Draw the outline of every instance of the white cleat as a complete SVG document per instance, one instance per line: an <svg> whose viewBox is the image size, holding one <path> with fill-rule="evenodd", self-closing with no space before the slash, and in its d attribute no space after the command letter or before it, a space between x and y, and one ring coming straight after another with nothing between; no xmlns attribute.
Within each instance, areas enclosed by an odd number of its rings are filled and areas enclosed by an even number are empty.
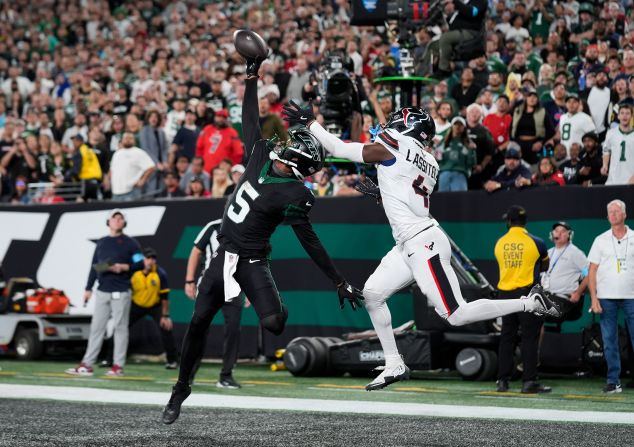
<svg viewBox="0 0 634 447"><path fill-rule="evenodd" d="M533 313L539 316L548 316L556 318L561 317L562 313L557 304L550 298L550 294L546 291L539 284L534 286L528 294L527 298L534 301L536 306Z"/></svg>
<svg viewBox="0 0 634 447"><path fill-rule="evenodd" d="M384 388L393 383L404 380L408 380L410 377L410 369L403 363L399 363L398 365L390 367L385 367L382 373L366 386L367 391L379 390Z"/></svg>

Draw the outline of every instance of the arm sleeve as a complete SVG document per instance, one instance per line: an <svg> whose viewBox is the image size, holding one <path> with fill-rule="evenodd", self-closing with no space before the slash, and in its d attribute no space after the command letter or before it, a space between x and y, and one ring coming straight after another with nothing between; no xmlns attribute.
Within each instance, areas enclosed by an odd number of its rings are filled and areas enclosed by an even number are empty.
<svg viewBox="0 0 634 447"><path fill-rule="evenodd" d="M66 180L74 181L74 180L78 179L82 166L82 157L80 151L76 151L72 158L72 168L68 171Z"/></svg>
<svg viewBox="0 0 634 447"><path fill-rule="evenodd" d="M310 224L308 215L314 204L315 199L311 192L304 188L305 193L295 200L289 203L282 211L284 217L283 224L288 225L295 225L307 223Z"/></svg>
<svg viewBox="0 0 634 447"><path fill-rule="evenodd" d="M324 248L309 222L306 222L301 224L293 225L293 229L299 241L304 249L315 263L328 278L336 285L337 285L344 281L343 277L336 268L330 257Z"/></svg>
<svg viewBox="0 0 634 447"><path fill-rule="evenodd" d="M556 131L551 117L549 113L546 113L544 117L545 132L545 136L544 140L548 140L550 139L555 135Z"/></svg>
<svg viewBox="0 0 634 447"><path fill-rule="evenodd" d="M363 155L363 150L364 144L360 143L346 143L330 133L325 129L316 120L310 125L309 129L313 134L323 145L325 149L335 157L341 158L345 158L351 161L362 163L364 162Z"/></svg>
<svg viewBox="0 0 634 447"><path fill-rule="evenodd" d="M203 157L204 155L204 138L206 134L205 129L206 131L206 126L200 133L197 138L195 152L195 156L199 157Z"/></svg>
<svg viewBox="0 0 634 447"><path fill-rule="evenodd" d="M244 141L246 150L249 154L253 151L256 141L263 139L259 122L259 107L257 95L257 84L258 80L254 78L245 80L245 92L242 107L242 128Z"/></svg>
<svg viewBox="0 0 634 447"><path fill-rule="evenodd" d="M93 256L90 270L88 280L86 285L85 290L92 290L92 289L97 278L97 274L94 268L94 264L98 263L97 256L97 248L96 246Z"/></svg>

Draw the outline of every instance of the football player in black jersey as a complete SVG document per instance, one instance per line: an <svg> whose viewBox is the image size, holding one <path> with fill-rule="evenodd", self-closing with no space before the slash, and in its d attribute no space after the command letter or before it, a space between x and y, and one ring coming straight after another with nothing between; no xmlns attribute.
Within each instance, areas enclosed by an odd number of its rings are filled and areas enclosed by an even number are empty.
<svg viewBox="0 0 634 447"><path fill-rule="evenodd" d="M338 271L313 230L308 215L314 204L314 196L303 184L303 178L319 171L323 166L325 154L324 148L308 130L303 128L289 130L289 141L280 143L262 139L259 121L257 90L258 72L261 60L247 60L247 75L242 114L242 126L248 159L245 171L227 203L218 237L220 245L199 283L194 313L184 340L178 381L173 388L171 397L163 413L163 422L170 425L178 418L182 404L191 392L189 382L197 359L202 355L205 333L215 315L225 302L239 295L241 289L250 300L264 328L277 335L283 331L288 313L281 300L270 270L268 256L271 250L269 240L276 227L282 223L291 225L302 246L317 265L332 281L338 292L340 307L348 300L354 310L361 305L362 293L349 284Z"/></svg>

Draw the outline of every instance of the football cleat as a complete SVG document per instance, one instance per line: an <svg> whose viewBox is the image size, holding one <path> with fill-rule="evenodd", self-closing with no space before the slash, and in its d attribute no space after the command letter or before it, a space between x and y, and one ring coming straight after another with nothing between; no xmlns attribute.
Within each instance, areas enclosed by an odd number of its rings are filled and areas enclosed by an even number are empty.
<svg viewBox="0 0 634 447"><path fill-rule="evenodd" d="M391 367L386 366L381 374L365 387L367 391L380 390L396 382L410 379L410 369L403 363L399 363L398 365Z"/></svg>
<svg viewBox="0 0 634 447"><path fill-rule="evenodd" d="M170 399L163 412L162 418L162 422L169 425L176 421L179 417L182 404L191 393L191 387L187 385L180 385L180 387L178 382L173 388L173 390Z"/></svg>
<svg viewBox="0 0 634 447"><path fill-rule="evenodd" d="M234 380L232 376L227 376L229 377L224 377L219 380L216 384L217 389L218 388L225 389L240 389L241 385L237 382Z"/></svg>
<svg viewBox="0 0 634 447"><path fill-rule="evenodd" d="M85 363L81 363L78 367L74 368L70 368L65 370L65 373L70 375L81 376L93 376L94 372L93 368L84 364Z"/></svg>
<svg viewBox="0 0 634 447"><path fill-rule="evenodd" d="M562 312L557 304L550 298L550 293L544 290L541 285L537 284L532 288L527 297L530 300L534 301L535 307L533 313L539 316L549 316L555 318L561 318Z"/></svg>

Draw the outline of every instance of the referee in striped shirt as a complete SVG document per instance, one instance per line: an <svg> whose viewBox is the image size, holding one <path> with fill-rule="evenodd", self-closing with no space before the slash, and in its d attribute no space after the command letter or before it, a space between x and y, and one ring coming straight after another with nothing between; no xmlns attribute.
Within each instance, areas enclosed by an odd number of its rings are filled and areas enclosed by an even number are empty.
<svg viewBox="0 0 634 447"><path fill-rule="evenodd" d="M223 357L223 366L216 387L230 389L238 389L242 386L232 378L232 370L237 359L239 346L241 313L244 303L244 295L242 294L237 298L224 304L221 310L225 319ZM185 284L185 294L192 299L196 299L197 289L196 273L201 262L201 258L204 253L203 271L208 267L214 253L219 245L217 238L221 223L221 218L210 222L203 228L196 238L188 260Z"/></svg>

